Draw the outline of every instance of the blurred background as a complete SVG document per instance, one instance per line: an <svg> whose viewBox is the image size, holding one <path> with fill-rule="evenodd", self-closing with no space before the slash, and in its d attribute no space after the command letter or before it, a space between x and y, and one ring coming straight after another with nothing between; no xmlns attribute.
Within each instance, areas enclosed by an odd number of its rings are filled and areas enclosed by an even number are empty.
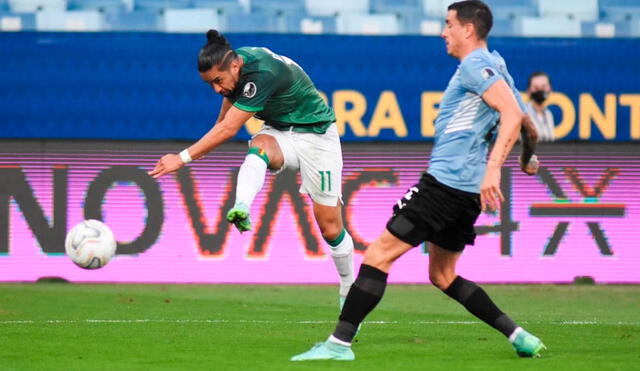
<svg viewBox="0 0 640 371"><path fill-rule="evenodd" d="M181 151L211 128L222 100L197 75L197 55L208 29L219 29L234 46L264 46L301 64L336 113L337 125L343 140L345 220L360 252L382 231L392 207L427 167L439 102L458 62L447 55L440 34L450 0L0 0L0 281L33 281L46 275L82 282L318 283L335 283L334 269L310 213L309 200L297 193L299 178L291 173L270 176L252 208L256 230L242 235L229 227L222 217L233 202L235 177L246 150L246 140L261 127L257 119L247 123L232 142L175 174L156 181L145 174L164 153ZM501 53L525 100L530 103L529 77L538 70L548 74L549 95L537 108L551 112L550 139L540 144L541 173L531 178L519 172L516 148L503 171L503 192L507 197L500 212L479 217L477 245L468 249L460 264L461 275L480 282L571 282L582 276L603 283L640 283L639 201L635 194L640 187L640 63L640 2L633 0L487 0L495 16L488 47ZM74 266L64 255L64 235L69 228L87 217L105 220L118 238L118 256L103 269L88 272ZM427 253L420 247L401 260L389 280L398 283L426 282Z"/></svg>

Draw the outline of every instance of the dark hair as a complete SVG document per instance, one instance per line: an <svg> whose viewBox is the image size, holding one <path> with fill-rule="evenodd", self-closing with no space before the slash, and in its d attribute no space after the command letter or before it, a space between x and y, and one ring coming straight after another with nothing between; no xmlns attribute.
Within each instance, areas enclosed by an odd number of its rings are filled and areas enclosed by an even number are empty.
<svg viewBox="0 0 640 371"><path fill-rule="evenodd" d="M236 53L232 50L231 46L224 36L216 30L209 30L206 35L208 41L202 48L199 53L198 60L198 72L206 72L215 66L219 66L219 69L223 71L229 67L230 62L238 57Z"/></svg>
<svg viewBox="0 0 640 371"><path fill-rule="evenodd" d="M535 71L530 76L529 75L527 88L528 90L531 86L532 80L536 77L543 76L547 77L548 81L549 81L549 85L551 85L551 80L549 76L546 72L540 71Z"/></svg>
<svg viewBox="0 0 640 371"><path fill-rule="evenodd" d="M460 1L449 5L448 10L456 10L458 20L463 24L472 23L475 27L478 38L485 41L493 25L493 18L491 10L484 2L477 0L468 0L466 1Z"/></svg>

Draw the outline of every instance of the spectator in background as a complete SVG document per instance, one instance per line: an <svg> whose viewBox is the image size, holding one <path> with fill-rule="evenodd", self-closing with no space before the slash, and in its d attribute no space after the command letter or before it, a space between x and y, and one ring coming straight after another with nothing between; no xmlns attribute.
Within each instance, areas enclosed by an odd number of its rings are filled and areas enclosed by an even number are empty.
<svg viewBox="0 0 640 371"><path fill-rule="evenodd" d="M539 141L555 141L554 130L555 126L552 112L547 107L544 103L551 93L551 85L549 77L545 72L537 71L531 74L528 80L528 87L527 92L529 95L530 99L527 105L528 112L537 130Z"/></svg>

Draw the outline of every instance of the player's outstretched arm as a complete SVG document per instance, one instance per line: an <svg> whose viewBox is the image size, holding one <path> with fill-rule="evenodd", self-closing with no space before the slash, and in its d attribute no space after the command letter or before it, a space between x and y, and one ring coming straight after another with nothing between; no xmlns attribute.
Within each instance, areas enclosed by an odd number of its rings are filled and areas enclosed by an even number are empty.
<svg viewBox="0 0 640 371"><path fill-rule="evenodd" d="M229 99L225 97L222 102L219 114L216 123L220 122L225 118L226 114L233 104Z"/></svg>
<svg viewBox="0 0 640 371"><path fill-rule="evenodd" d="M516 141L519 135L524 114L520 109L512 91L504 80L499 80L494 83L483 93L482 98L488 105L500 113L500 125L496 141L490 154L485 175L480 192L481 202L483 211L487 209L491 210L495 210L504 199L500 189L500 176L501 168Z"/></svg>
<svg viewBox="0 0 640 371"><path fill-rule="evenodd" d="M524 115L522 121L521 134L522 148L520 158L519 158L522 171L529 175L534 175L538 172L539 162L535 154L538 138L537 130L529 115Z"/></svg>
<svg viewBox="0 0 640 371"><path fill-rule="evenodd" d="M178 170L192 159L199 159L218 146L232 138L237 133L247 120L253 116L254 112L245 112L233 106L231 106L222 120L218 123L198 141L179 154L167 154L160 159L152 171L147 173L156 179L168 173L174 172Z"/></svg>

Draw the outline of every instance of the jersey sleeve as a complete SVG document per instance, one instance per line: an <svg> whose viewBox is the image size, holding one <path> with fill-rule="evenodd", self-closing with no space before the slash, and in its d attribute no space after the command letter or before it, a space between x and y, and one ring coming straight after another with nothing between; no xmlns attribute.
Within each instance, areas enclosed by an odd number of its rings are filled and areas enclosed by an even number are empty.
<svg viewBox="0 0 640 371"><path fill-rule="evenodd" d="M504 79L493 66L487 61L483 59L475 57L471 57L463 62L460 67L460 80L463 87L472 92L480 96L495 82Z"/></svg>
<svg viewBox="0 0 640 371"><path fill-rule="evenodd" d="M267 101L277 90L279 86L279 81L272 72L268 71L258 71L260 72L254 73L242 82L242 84L239 98L234 102L234 106L244 111L251 112L257 112L263 110Z"/></svg>

